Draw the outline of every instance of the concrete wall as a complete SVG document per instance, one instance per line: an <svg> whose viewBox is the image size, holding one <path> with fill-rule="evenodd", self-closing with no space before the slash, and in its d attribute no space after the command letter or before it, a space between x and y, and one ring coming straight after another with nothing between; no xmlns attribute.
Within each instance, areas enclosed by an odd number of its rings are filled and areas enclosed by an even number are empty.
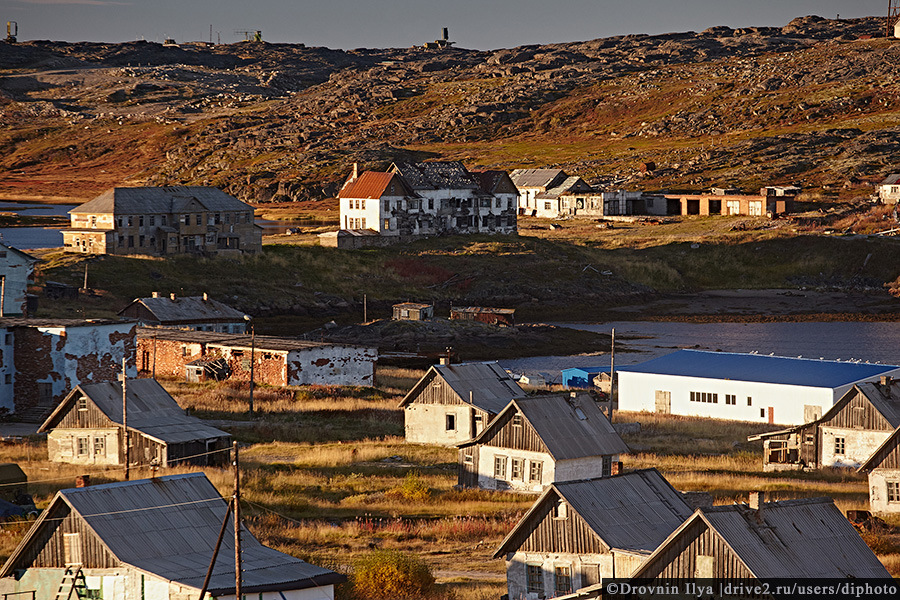
<svg viewBox="0 0 900 600"><path fill-rule="evenodd" d="M23 315L26 309L26 296L27 286L33 272L33 262L17 252L8 250L0 245L0 274L4 279L3 306L2 316Z"/></svg>
<svg viewBox="0 0 900 600"><path fill-rule="evenodd" d="M270 592L247 594L241 594L247 600L334 600L334 585L327 585L318 587L298 590L289 590L278 592ZM216 596L216 600L237 600L235 595ZM195 600L194 597L189 600Z"/></svg>
<svg viewBox="0 0 900 600"><path fill-rule="evenodd" d="M509 490L525 492L541 492L551 483L557 480L556 466L553 459L549 454L522 450L516 450L480 445L477 469L478 475L478 487L491 490ZM498 456L506 457L506 478L498 480L494 475L495 469L495 459ZM512 480L512 460L514 459L523 459L523 477L519 480ZM539 481L530 481L531 464L534 461L543 463L541 467L542 475Z"/></svg>
<svg viewBox="0 0 900 600"><path fill-rule="evenodd" d="M598 478L604 476L603 467L603 457L599 456L587 457L577 459L563 460L557 462L555 468L555 477L554 481L569 481L593 478ZM610 455L609 465L619 460L619 455ZM606 476L611 475L607 471Z"/></svg>
<svg viewBox="0 0 900 600"><path fill-rule="evenodd" d="M568 567L571 579L572 592L603 579L615 577L622 578L628 577L647 558L616 552L609 554L593 554L583 555L563 553L535 553L517 552L506 560L507 572L507 584L509 600L537 600L541 598L551 598L557 596L555 583L556 567ZM527 569L528 565L541 566L544 586L542 593L527 593Z"/></svg>
<svg viewBox="0 0 900 600"><path fill-rule="evenodd" d="M85 465L119 465L119 441L120 429L65 429L55 428L47 435L49 461ZM87 439L87 454L78 455L78 438ZM98 445L98 439L104 440Z"/></svg>
<svg viewBox="0 0 900 600"><path fill-rule="evenodd" d="M404 413L406 441L412 443L438 444L448 446L453 446L473 437L472 408L466 404L453 405L431 404L417 403L413 402L405 407ZM456 418L456 428L452 430L446 430L446 414L453 414Z"/></svg>
<svg viewBox="0 0 900 600"><path fill-rule="evenodd" d="M875 469L868 474L870 505L870 511L877 514L893 514L900 513L900 501L888 502L887 489L887 481L900 481L900 469Z"/></svg>
<svg viewBox="0 0 900 600"><path fill-rule="evenodd" d="M850 467L857 468L870 457L886 438L890 436L891 431L874 431L821 426L821 433L822 437L821 444L821 456L822 466L841 467ZM844 455L835 454L836 445L835 438L844 438Z"/></svg>
<svg viewBox="0 0 900 600"><path fill-rule="evenodd" d="M896 184L879 186L878 191L878 196L882 203L887 204L897 204L900 199L900 183ZM898 22L898 26L900 26L900 22Z"/></svg>

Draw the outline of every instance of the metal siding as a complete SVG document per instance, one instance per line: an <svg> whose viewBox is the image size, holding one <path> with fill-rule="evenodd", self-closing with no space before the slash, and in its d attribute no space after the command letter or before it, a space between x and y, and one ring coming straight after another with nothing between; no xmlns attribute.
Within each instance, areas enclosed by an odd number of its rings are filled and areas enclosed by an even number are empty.
<svg viewBox="0 0 900 600"><path fill-rule="evenodd" d="M558 461L591 456L610 456L628 452L628 448L591 396L587 394L579 394L575 397L557 394L528 397L515 400L515 405L527 422L531 424L548 452ZM584 419L577 414L580 410Z"/></svg>

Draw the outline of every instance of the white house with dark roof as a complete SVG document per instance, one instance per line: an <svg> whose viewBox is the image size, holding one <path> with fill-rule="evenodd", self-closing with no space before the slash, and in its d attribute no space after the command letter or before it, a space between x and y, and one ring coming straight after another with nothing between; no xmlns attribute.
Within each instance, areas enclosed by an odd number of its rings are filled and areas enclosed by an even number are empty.
<svg viewBox="0 0 900 600"><path fill-rule="evenodd" d="M177 297L174 293L167 296L161 296L154 291L152 296L147 298L138 298L119 312L119 316L137 320L140 326L152 326L229 333L246 333L248 316L241 312L221 302L212 299L205 293L201 296Z"/></svg>
<svg viewBox="0 0 900 600"><path fill-rule="evenodd" d="M569 177L562 169L517 169L510 172L510 177L519 192L519 214L537 216L546 216L539 214L539 204L535 197L559 185ZM551 216L558 216L558 213Z"/></svg>
<svg viewBox="0 0 900 600"><path fill-rule="evenodd" d="M464 487L541 493L550 483L609 476L620 471L619 455L628 452L628 448L589 393L570 393L515 398L475 438L459 444L459 486Z"/></svg>
<svg viewBox="0 0 900 600"><path fill-rule="evenodd" d="M432 366L407 394L398 406L404 410L406 442L423 443L447 445L451 446L474 437L516 397L524 396L525 392L497 362L482 363L442 364Z"/></svg>
<svg viewBox="0 0 900 600"><path fill-rule="evenodd" d="M71 220L70 227L62 230L65 250L70 252L125 255L134 254L158 256L192 253L209 255L260 252L262 248L262 229L255 224L253 208L216 188L209 187L168 186L154 187L114 188L69 211Z"/></svg>
<svg viewBox="0 0 900 600"><path fill-rule="evenodd" d="M775 424L798 425L817 420L856 384L879 380L881 376L898 377L900 367L890 365L791 358L762 355L688 350L681 350L635 365L617 368L619 409L629 411L641 411Z"/></svg>
<svg viewBox="0 0 900 600"><path fill-rule="evenodd" d="M32 279L35 265L39 260L11 246L0 243L0 288L2 288L2 295L0 295L0 317L11 316L20 316L26 314L27 304L27 288Z"/></svg>
<svg viewBox="0 0 900 600"><path fill-rule="evenodd" d="M577 589L600 583L603 579L627 577L693 512L680 493L654 468L604 478L552 483L504 539L492 557L506 559L509 599L534 600L567 594Z"/></svg>
<svg viewBox="0 0 900 600"><path fill-rule="evenodd" d="M885 204L897 204L900 199L900 174L894 173L889 175L877 186L876 193L878 200Z"/></svg>
<svg viewBox="0 0 900 600"><path fill-rule="evenodd" d="M234 530L227 503L203 473L194 473L60 490L0 570L0 593L12 598L104 598L120 600L195 600L199 597L223 520L230 531ZM249 530L241 526L242 592L254 600L334 600L334 585L346 580L345 576L262 545ZM227 600L235 598L235 546L233 534L224 536L208 584L208 598Z"/></svg>
<svg viewBox="0 0 900 600"><path fill-rule="evenodd" d="M900 513L900 426L898 426L881 444L857 470L868 474L870 510L874 513L883 514L895 514Z"/></svg>

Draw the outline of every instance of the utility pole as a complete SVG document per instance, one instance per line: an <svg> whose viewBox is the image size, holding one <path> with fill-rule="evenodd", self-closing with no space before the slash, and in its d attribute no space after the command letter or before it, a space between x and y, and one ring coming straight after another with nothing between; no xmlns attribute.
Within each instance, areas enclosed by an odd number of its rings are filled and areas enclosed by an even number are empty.
<svg viewBox="0 0 900 600"><path fill-rule="evenodd" d="M616 396L615 395L615 372L614 368L615 352L615 330L613 327L611 335L611 356L610 379L610 420L612 419L613 407L615 403Z"/></svg>
<svg viewBox="0 0 900 600"><path fill-rule="evenodd" d="M120 378L122 385L123 435L125 469L124 474L125 481L128 481L130 476L130 445L128 437L127 422L127 396L126 381L127 377L126 370L126 358L123 354L122 365L122 371Z"/></svg>
<svg viewBox="0 0 900 600"><path fill-rule="evenodd" d="M155 381L156 377L156 367L157 349L157 345L158 331L154 331L153 346L153 356L152 373L152 377Z"/></svg>
<svg viewBox="0 0 900 600"><path fill-rule="evenodd" d="M234 519L235 553L235 590L237 599L241 600L242 596L241 550L240 513L240 487L239 464L239 455L238 442L233 442L234 464L234 490L233 499Z"/></svg>
<svg viewBox="0 0 900 600"><path fill-rule="evenodd" d="M85 262L85 268L83 285L83 289L87 290L88 288L88 264L89 263Z"/></svg>
<svg viewBox="0 0 900 600"><path fill-rule="evenodd" d="M0 317L5 316L5 296L6 276L2 275L0 278Z"/></svg>
<svg viewBox="0 0 900 600"><path fill-rule="evenodd" d="M367 296L368 295L364 294L364 307L363 305L364 311L364 318L363 323L367 323ZM0 316L2 316L2 311L0 311Z"/></svg>
<svg viewBox="0 0 900 600"><path fill-rule="evenodd" d="M249 406L249 414L251 418L253 417L254 407L255 368L255 328L251 322L251 358L250 381Z"/></svg>

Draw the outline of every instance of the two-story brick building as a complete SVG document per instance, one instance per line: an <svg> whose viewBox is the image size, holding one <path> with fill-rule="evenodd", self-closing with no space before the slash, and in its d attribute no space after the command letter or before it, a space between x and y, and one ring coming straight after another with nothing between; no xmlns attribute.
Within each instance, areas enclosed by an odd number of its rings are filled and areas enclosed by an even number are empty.
<svg viewBox="0 0 900 600"><path fill-rule="evenodd" d="M261 228L255 225L253 208L215 188L204 187L167 186L161 187L112 188L96 198L69 211L71 220L70 227L62 230L65 249L71 252L98 254L135 254L159 256L190 253L217 254L261 251Z"/></svg>

